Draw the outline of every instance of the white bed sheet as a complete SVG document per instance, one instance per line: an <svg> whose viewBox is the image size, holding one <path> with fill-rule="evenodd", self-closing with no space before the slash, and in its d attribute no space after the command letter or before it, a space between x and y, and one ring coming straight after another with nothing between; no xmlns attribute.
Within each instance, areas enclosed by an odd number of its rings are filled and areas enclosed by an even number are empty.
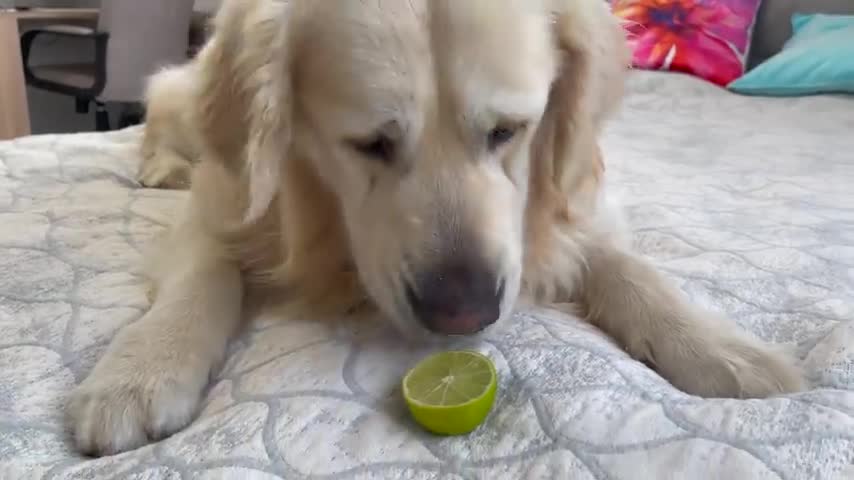
<svg viewBox="0 0 854 480"><path fill-rule="evenodd" d="M118 329L139 318L147 306L145 283L140 273L141 251L168 222L184 198L184 193L139 189L133 179L138 128L115 133L31 137L0 145L0 478L95 479L331 478L423 479L528 478L623 479L709 478L819 480L854 478L854 240L854 99L841 97L758 99L735 96L691 77L639 71L632 76L625 108L603 139L611 185L623 198L639 246L697 302L726 313L763 339L795 347L815 388L807 392L764 401L705 400L684 395L577 320L552 311L520 311L512 325L474 346L494 357L501 377L499 398L489 420L471 436L441 439L421 432L409 419L396 390L401 374L426 351L402 344L384 324L262 318L234 343L226 365L212 386L198 419L189 428L162 442L118 456L94 460L79 457L70 446L60 413L67 393L85 375Z"/></svg>

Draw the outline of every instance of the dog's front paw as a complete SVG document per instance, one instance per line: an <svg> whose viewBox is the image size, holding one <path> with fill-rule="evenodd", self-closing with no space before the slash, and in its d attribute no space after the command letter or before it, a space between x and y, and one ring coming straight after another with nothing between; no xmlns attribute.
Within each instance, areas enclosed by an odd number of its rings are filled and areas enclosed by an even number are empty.
<svg viewBox="0 0 854 480"><path fill-rule="evenodd" d="M77 448L83 453L97 456L115 454L136 448L174 433L189 423L196 411L204 384L196 373L182 365L167 365L141 364L134 368L120 360L112 366L109 358L105 358L87 379L72 392L67 408L67 416Z"/></svg>
<svg viewBox="0 0 854 480"><path fill-rule="evenodd" d="M189 189L192 166L190 162L177 154L166 152L160 152L155 155L144 157L137 174L137 181L145 187L154 188L177 189Z"/></svg>
<svg viewBox="0 0 854 480"><path fill-rule="evenodd" d="M738 398L763 398L775 395L803 391L807 386L801 369L797 367L794 358L781 350L765 344L758 340L740 336L735 337L723 342L719 352L721 360L729 370L734 378L738 389L725 396L730 396Z"/></svg>
<svg viewBox="0 0 854 480"><path fill-rule="evenodd" d="M678 388L688 393L709 398L761 398L800 391L806 387L802 371L797 367L794 359L782 351L738 331L733 332L713 331L681 343L677 342L658 349L655 356L657 369Z"/></svg>

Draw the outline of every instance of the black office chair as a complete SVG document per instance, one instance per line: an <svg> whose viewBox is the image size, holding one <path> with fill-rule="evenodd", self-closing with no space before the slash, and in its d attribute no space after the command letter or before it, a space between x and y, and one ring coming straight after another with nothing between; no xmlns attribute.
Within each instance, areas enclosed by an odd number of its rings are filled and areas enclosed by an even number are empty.
<svg viewBox="0 0 854 480"><path fill-rule="evenodd" d="M105 131L110 129L109 116L104 103L97 99L104 89L107 80L106 67L109 34L85 27L64 25L55 25L28 31L21 36L21 49L24 61L24 72L27 84L36 88L75 97L77 113L85 114L89 112L89 104L96 103L96 130ZM90 63L75 63L34 66L30 64L30 56L35 40L42 35L91 39L94 50L94 61Z"/></svg>
<svg viewBox="0 0 854 480"><path fill-rule="evenodd" d="M194 0L102 0L98 25L96 29L78 26L54 25L28 31L21 36L21 44L26 82L33 87L74 97L77 113L88 113L92 103L96 109L96 131L110 130L109 114L106 107L107 103L118 103L124 106L119 128L140 122L142 118L141 105L147 78L163 66L186 62L190 28ZM42 37L87 39L91 43L93 55L89 62L32 65L30 56Z"/></svg>

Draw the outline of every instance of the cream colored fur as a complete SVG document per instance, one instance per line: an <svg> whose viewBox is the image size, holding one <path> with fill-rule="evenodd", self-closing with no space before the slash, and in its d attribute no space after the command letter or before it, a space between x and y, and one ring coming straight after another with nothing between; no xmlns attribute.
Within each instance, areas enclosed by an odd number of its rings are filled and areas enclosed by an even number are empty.
<svg viewBox="0 0 854 480"><path fill-rule="evenodd" d="M194 64L190 64L165 70L151 78L146 94L147 120L142 143L141 153L142 159L137 177L143 186L179 189L188 188L192 164L196 163L199 157L201 140L192 126L192 110L185 105L184 101L192 95L194 87Z"/></svg>
<svg viewBox="0 0 854 480"><path fill-rule="evenodd" d="M88 377L70 396L68 414L77 448L96 455L125 451L175 432L192 420L204 388L247 309L262 301L282 303L285 312L342 313L357 307L376 308L406 335L434 339L405 305L404 283L451 251L469 243L505 282L498 324L509 320L516 301L576 304L592 323L608 333L634 357L653 366L678 388L702 396L761 397L802 389L801 376L790 359L742 331L731 322L694 307L645 260L632 252L615 216L603 199L602 162L596 139L608 116L618 107L627 60L622 33L602 0L412 0L405 2L226 0L216 19L213 37L193 64L164 72L152 81L142 178L146 184L158 184L194 162L191 205L151 262L156 290L150 312L120 333ZM352 147L379 132L395 140L395 154L382 160L367 157ZM483 147L487 132L501 123L515 126L515 136L497 150Z"/></svg>

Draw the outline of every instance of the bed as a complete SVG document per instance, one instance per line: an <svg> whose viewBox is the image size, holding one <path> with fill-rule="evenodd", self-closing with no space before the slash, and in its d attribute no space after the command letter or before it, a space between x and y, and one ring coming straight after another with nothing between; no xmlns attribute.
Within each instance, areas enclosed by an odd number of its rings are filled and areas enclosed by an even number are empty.
<svg viewBox="0 0 854 480"><path fill-rule="evenodd" d="M82 380L117 330L141 317L149 302L140 266L147 245L167 226L186 196L181 192L141 189L134 180L138 127L112 133L34 136L0 145L0 479L220 479L224 478L433 479L557 478L576 479L664 479L705 478L826 480L854 478L854 174L854 99L836 96L782 99L739 97L693 78L675 74L634 72L624 108L603 139L611 187L623 199L638 246L696 302L728 314L759 337L795 349L813 385L808 392L765 400L700 399L683 394L574 317L550 309L520 311L510 325L469 346L492 356L500 374L499 398L485 425L467 437L441 438L424 433L408 418L397 388L402 373L429 350L402 342L381 323L338 319L328 322L260 317L231 345L228 360L210 388L197 420L187 429L159 443L110 458L82 458L71 449L61 411L68 390Z"/></svg>

